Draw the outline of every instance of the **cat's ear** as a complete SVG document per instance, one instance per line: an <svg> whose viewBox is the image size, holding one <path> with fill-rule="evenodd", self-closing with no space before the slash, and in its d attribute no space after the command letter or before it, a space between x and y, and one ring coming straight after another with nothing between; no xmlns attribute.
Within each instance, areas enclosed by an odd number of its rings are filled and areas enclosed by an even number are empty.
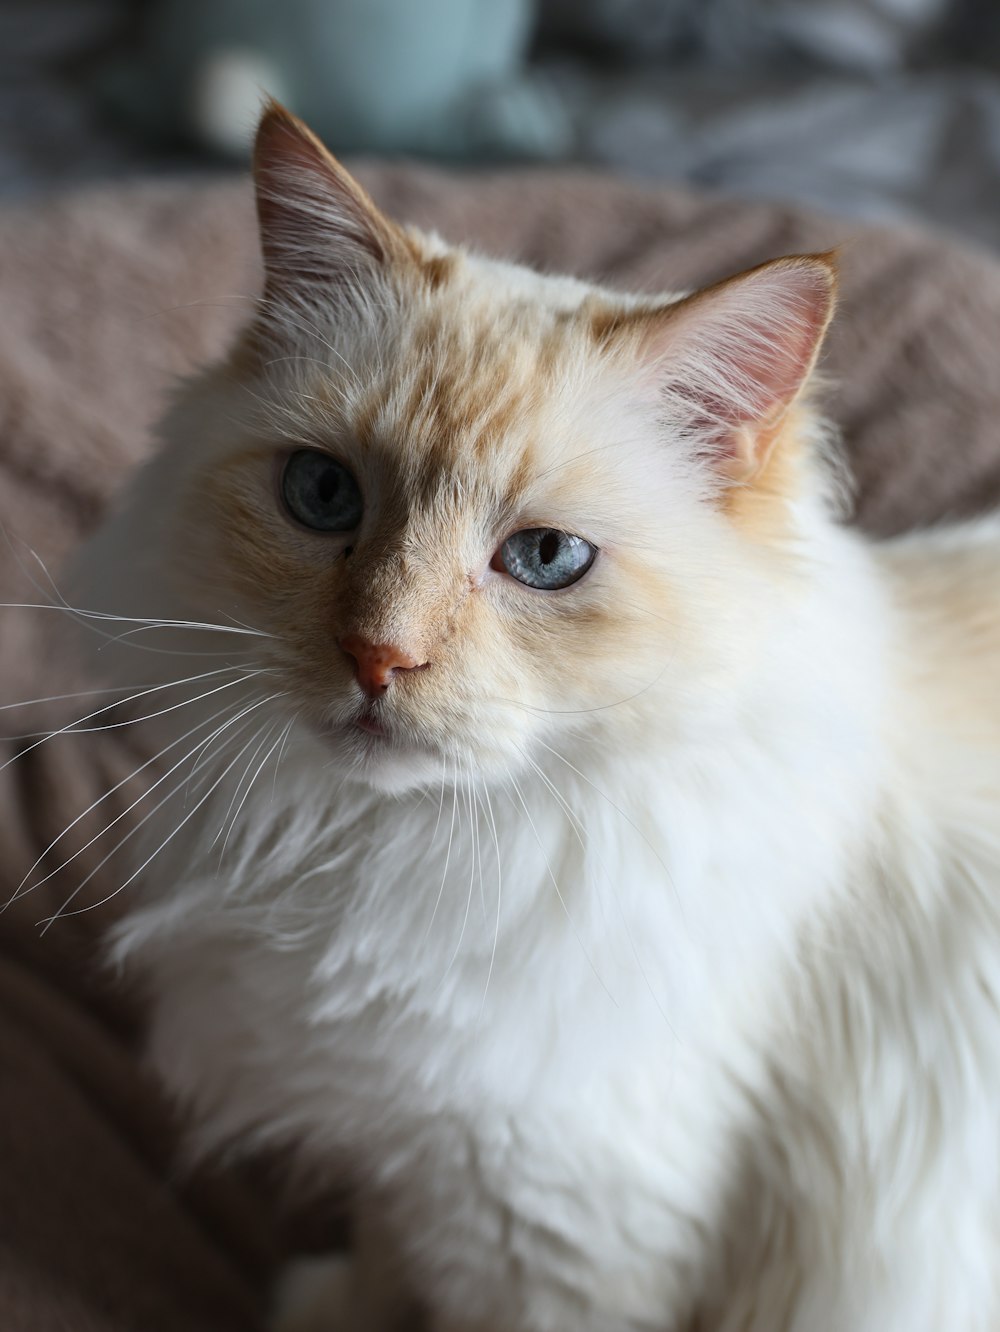
<svg viewBox="0 0 1000 1332"><path fill-rule="evenodd" d="M360 287L372 279L379 267L406 257L406 242L400 228L383 215L365 191L300 119L273 101L264 110L256 135L253 159L257 211L266 278L266 294L270 299L299 301Z"/></svg>
<svg viewBox="0 0 1000 1332"><path fill-rule="evenodd" d="M834 309L836 290L836 265L831 253L777 259L640 317L640 355L672 429L689 438L726 479L747 483L763 468L777 433L775 429L809 378Z"/></svg>

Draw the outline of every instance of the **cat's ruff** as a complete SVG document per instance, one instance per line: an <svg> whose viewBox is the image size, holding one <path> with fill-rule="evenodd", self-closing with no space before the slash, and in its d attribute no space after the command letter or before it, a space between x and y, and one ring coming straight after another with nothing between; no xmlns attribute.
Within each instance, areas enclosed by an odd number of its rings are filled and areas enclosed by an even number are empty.
<svg viewBox="0 0 1000 1332"><path fill-rule="evenodd" d="M182 394L166 426L166 445L80 562L81 604L127 614L248 623L270 636L249 643L266 681L199 704L218 744L192 756L200 771L150 819L149 864L114 946L150 989L152 1062L190 1110L196 1149L292 1142L312 1172L351 1173L359 1189L360 1248L354 1304L331 1327L386 1332L413 1300L438 1332L688 1332L843 1332L986 1332L1000 1321L1000 700L1000 525L994 520L876 546L838 523L823 434L802 394L832 305L829 258L782 260L681 302L632 298L465 255L386 221L300 125L273 108L260 131L257 170L268 287L259 318L229 360ZM282 447L334 448L358 475L371 516L344 538L297 529L276 498L275 457ZM549 593L518 585L493 554L513 530L543 528L577 533L599 552L581 581ZM358 733L359 688L335 635L403 648L423 669L391 682L377 732ZM135 676L137 654L127 642L99 655L102 667ZM206 635L175 633L171 649L202 652Z"/></svg>

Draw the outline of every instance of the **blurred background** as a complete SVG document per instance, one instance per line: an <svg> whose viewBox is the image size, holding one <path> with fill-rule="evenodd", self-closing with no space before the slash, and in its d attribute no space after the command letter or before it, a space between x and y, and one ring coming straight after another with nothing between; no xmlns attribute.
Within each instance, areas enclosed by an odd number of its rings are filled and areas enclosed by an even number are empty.
<svg viewBox="0 0 1000 1332"><path fill-rule="evenodd" d="M856 218L926 220L1000 250L1000 0L0 0L0 196L15 197L67 184L144 173L207 171L242 163L263 89L307 118L334 149L347 155L428 157L471 168L499 161L590 164L657 181L684 182L743 196L795 201Z"/></svg>

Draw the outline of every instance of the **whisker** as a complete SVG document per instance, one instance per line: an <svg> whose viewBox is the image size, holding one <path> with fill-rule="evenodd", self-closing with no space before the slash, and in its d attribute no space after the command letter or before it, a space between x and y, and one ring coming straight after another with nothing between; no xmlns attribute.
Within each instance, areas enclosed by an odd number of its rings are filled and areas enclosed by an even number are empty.
<svg viewBox="0 0 1000 1332"><path fill-rule="evenodd" d="M478 869L481 907L484 926L488 919L487 914L482 859L481 835L479 825L479 813L482 808L478 792L474 784L474 779L470 770L470 817L472 821L474 837L474 850ZM476 806L472 808L473 798Z"/></svg>
<svg viewBox="0 0 1000 1332"><path fill-rule="evenodd" d="M211 845L215 846L223 835L227 822L242 788L243 783L257 755L266 743L268 737L276 723L273 719L270 724L266 724L258 728L250 742L251 745L255 738L258 742L235 786L228 808L220 821L220 827Z"/></svg>
<svg viewBox="0 0 1000 1332"><path fill-rule="evenodd" d="M239 815L248 796L267 761L274 752L280 742L280 734L278 738L267 752L247 785L243 795L233 815L219 855L219 866L221 871L224 854ZM274 721L268 728L261 743L254 752L240 782L237 787L237 791L263 745L267 743L278 723ZM220 826L220 833L213 842L214 847L222 831Z"/></svg>
<svg viewBox="0 0 1000 1332"><path fill-rule="evenodd" d="M283 732L279 733L271 745L253 776L233 817L226 840L227 841L235 826L242 808L253 787L269 760L282 743L283 736L287 734L287 725ZM225 842L220 857L220 864L225 851ZM277 767L275 773L275 779L277 774ZM274 794L272 788L272 800Z"/></svg>
<svg viewBox="0 0 1000 1332"><path fill-rule="evenodd" d="M633 693L609 703L581 709L561 709L547 708L515 700L497 697L495 701L524 709L530 712L542 715L571 716L588 715L621 706L640 697L658 684L671 665L669 661L652 680Z"/></svg>
<svg viewBox="0 0 1000 1332"><path fill-rule="evenodd" d="M442 816L445 790L445 775L442 771L440 782L439 804L434 828L431 837L430 845L433 846L436 840Z"/></svg>
<svg viewBox="0 0 1000 1332"><path fill-rule="evenodd" d="M112 623L130 623L138 626L138 630L152 628L181 628L266 638L274 637L264 631L238 625L224 625L211 622L165 618L129 616L116 613L99 611L74 606L63 600L56 602L29 603L15 602L0 603L0 609L51 610L68 613L86 620L95 620Z"/></svg>
<svg viewBox="0 0 1000 1332"><path fill-rule="evenodd" d="M284 755L285 749L296 719L294 715L288 722L283 733L281 744L276 761L272 782L272 793L271 798L273 803L276 796L276 784L281 762Z"/></svg>
<svg viewBox="0 0 1000 1332"><path fill-rule="evenodd" d="M55 730L46 733L26 748L17 752L0 765L0 773L16 760L24 757L42 744L64 734L86 734L99 731L106 731L140 723L192 704L243 681L264 673L260 671L247 672L242 668L224 667L216 670L185 678L166 685L151 686L123 700L117 700ZM150 694L169 688L214 677L235 670L242 672L237 679L226 682L193 698L185 699L164 709L135 718L95 727L84 727L79 724L90 720L116 707L122 707Z"/></svg>
<svg viewBox="0 0 1000 1332"><path fill-rule="evenodd" d="M481 857L479 849L478 803L474 804L473 777L470 765L467 769L466 780L466 804L470 819L470 880L474 883L478 862L481 907L483 916L483 923L486 924L485 898L481 867Z"/></svg>
<svg viewBox="0 0 1000 1332"><path fill-rule="evenodd" d="M240 672L231 684L273 673L266 669L227 665L218 669L193 676L163 682L157 685L145 687L125 698L114 700L100 708L56 730L31 732L17 735L3 734L1 738L8 741L34 740L38 742L64 734L88 734L117 729L136 724L162 714L157 712L89 727L79 724L107 712L111 713L151 693L164 691L181 685L211 678L231 672ZM163 710L165 712L190 703L195 703L217 691L211 690ZM34 745L12 756L9 763L27 754ZM114 689L82 692L81 697L91 693L118 692ZM137 686L131 685L127 689L135 690ZM15 708L26 704L11 704Z"/></svg>
<svg viewBox="0 0 1000 1332"><path fill-rule="evenodd" d="M192 788L192 783L198 774L202 773L201 781L193 789L198 790L206 775L202 772L230 746L236 742L246 731L250 726L254 725L255 719L251 718L250 721L244 723L231 733L219 744L213 749L206 749L196 761L185 781L185 807Z"/></svg>
<svg viewBox="0 0 1000 1332"><path fill-rule="evenodd" d="M109 641L133 646L132 639L138 635L164 629L174 629L178 628L202 630L221 633L238 634L252 634L257 637L268 638L272 636L259 631L224 625L203 624L194 622L187 624L179 621L163 620L139 624L118 634L108 635ZM196 655L207 655L202 652Z"/></svg>
<svg viewBox="0 0 1000 1332"><path fill-rule="evenodd" d="M470 826L471 846L469 882L465 910L458 939L451 957L438 985L439 989L443 986L460 952L467 928L471 908L475 878L475 833ZM472 816L471 785L471 775L466 771L463 784L467 797L471 823L476 822Z"/></svg>
<svg viewBox="0 0 1000 1332"><path fill-rule="evenodd" d="M491 954L477 1025L481 1022L485 1009L489 987L494 969L498 946L501 916L502 874L502 863L497 830L488 786L484 784L483 789L486 805L486 810L491 827L497 862L497 891L496 910Z"/></svg>
<svg viewBox="0 0 1000 1332"><path fill-rule="evenodd" d="M0 608L23 609L60 609L86 624L90 620L109 620L121 622L160 624L181 627L235 633L248 631L225 626L214 625L201 621L171 621L167 619L158 620L150 617L133 617L75 607L66 600L41 557L32 547L28 546L28 552L42 571L56 600L42 603L0 603ZM44 595L45 591L26 568L15 550L8 534L4 533L18 566L37 590ZM255 636L272 637L261 631L251 630ZM149 648L154 651L170 651L166 649ZM96 625L87 625L98 632Z"/></svg>
<svg viewBox="0 0 1000 1332"><path fill-rule="evenodd" d="M0 914L21 897L25 895L25 886L33 874L61 841L85 818L106 800L150 766L162 760L164 756L198 731L211 724L231 708L241 706L238 702L229 702L207 719L203 719L137 767L100 796L78 815L53 839L28 870L11 896L0 910ZM197 744L194 749L185 754L183 758L141 794L135 801L74 854L34 884L29 891L39 887L68 866L71 861L88 849L140 803L197 749Z"/></svg>
<svg viewBox="0 0 1000 1332"><path fill-rule="evenodd" d="M168 625L174 627L197 628L222 632L250 634L261 637L272 637L262 631L245 626L235 627L214 624L209 622L152 617L129 616L116 613L72 606L63 595L42 558L31 546L27 546L27 551L42 571L56 600L39 603L24 603L18 602L0 603L0 609L26 609L61 610L82 618L150 625ZM17 565L35 588L44 595L44 590L23 564L10 536L5 529L1 529Z"/></svg>
<svg viewBox="0 0 1000 1332"><path fill-rule="evenodd" d="M486 905L486 886L483 882L482 867L482 834L479 830L479 814L482 810L482 802L479 798L479 791L474 779L470 790L475 800L475 810L473 816L473 824L475 828L475 858L479 867L479 901L482 905L482 923L487 924Z"/></svg>
<svg viewBox="0 0 1000 1332"><path fill-rule="evenodd" d="M457 788L458 776L456 759L453 763L452 769L453 785L453 801L444 868L439 888L430 919L426 928L423 941L425 945L432 929L443 895L451 858L457 810Z"/></svg>
<svg viewBox="0 0 1000 1332"><path fill-rule="evenodd" d="M144 686L131 685L105 686L31 699L0 705L0 712L14 710L49 703L112 693L128 692ZM19 739L32 738L40 733L36 732L31 736L4 736L5 739ZM164 688L171 686L176 681L166 681L159 687Z"/></svg>
<svg viewBox="0 0 1000 1332"><path fill-rule="evenodd" d="M560 753L537 736L534 740L555 758L564 764L608 803L635 831L653 854L662 869L683 918L685 914L683 902L676 888L672 874L659 852L648 837L629 815L585 774Z"/></svg>
<svg viewBox="0 0 1000 1332"><path fill-rule="evenodd" d="M543 782L555 798L566 815L583 853L587 856L587 846L582 835L585 831L577 815L540 766L531 757L525 750L520 749L521 756Z"/></svg>
<svg viewBox="0 0 1000 1332"><path fill-rule="evenodd" d="M99 908L111 900L134 880L179 832L212 794L253 741L252 738L230 763L193 808L187 813L153 853L113 892L96 902L72 911L66 909L93 877L121 847L145 825L152 816L180 790L183 782L179 783L149 811L142 821L127 833L104 859L74 890L63 907L52 916L37 923L43 926L43 934L60 918L64 919ZM265 705L281 695L263 697L245 711ZM230 720L220 730L231 724L243 714L238 714L236 718ZM214 735L201 744L211 744Z"/></svg>
<svg viewBox="0 0 1000 1332"><path fill-rule="evenodd" d="M87 843L42 879L16 895L25 896L39 887L65 868L123 819L181 766L239 717L233 717L205 739L199 741L159 779ZM122 837L76 888L67 900L67 906L86 885L145 823L164 804L177 793L183 782L178 782L147 814L144 818Z"/></svg>
<svg viewBox="0 0 1000 1332"><path fill-rule="evenodd" d="M257 636L272 638L272 635L248 625L230 612L224 611L220 608L217 608L220 615L224 615L245 632Z"/></svg>

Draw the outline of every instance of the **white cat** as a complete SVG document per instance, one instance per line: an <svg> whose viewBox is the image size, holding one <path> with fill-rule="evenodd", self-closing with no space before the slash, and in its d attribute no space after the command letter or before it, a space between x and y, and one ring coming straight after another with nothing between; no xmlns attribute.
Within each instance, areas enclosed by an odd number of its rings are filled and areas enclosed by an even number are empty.
<svg viewBox="0 0 1000 1332"><path fill-rule="evenodd" d="M81 559L80 598L112 614L174 623L108 643L97 659L123 678L179 679L156 719L166 775L149 795L132 909L116 935L116 955L145 977L152 1005L151 1060L189 1112L198 1150L291 1143L313 1175L356 1185L357 1251L346 1301L320 1298L316 1329L391 1332L418 1312L433 1332L982 1332L1000 1326L1000 525L994 520L876 545L838 522L836 480L806 388L834 300L829 257L780 259L689 298L636 298L482 259L389 222L302 125L272 106L258 131L256 175L267 284L256 319L228 360L185 389L165 426L165 445Z"/></svg>

